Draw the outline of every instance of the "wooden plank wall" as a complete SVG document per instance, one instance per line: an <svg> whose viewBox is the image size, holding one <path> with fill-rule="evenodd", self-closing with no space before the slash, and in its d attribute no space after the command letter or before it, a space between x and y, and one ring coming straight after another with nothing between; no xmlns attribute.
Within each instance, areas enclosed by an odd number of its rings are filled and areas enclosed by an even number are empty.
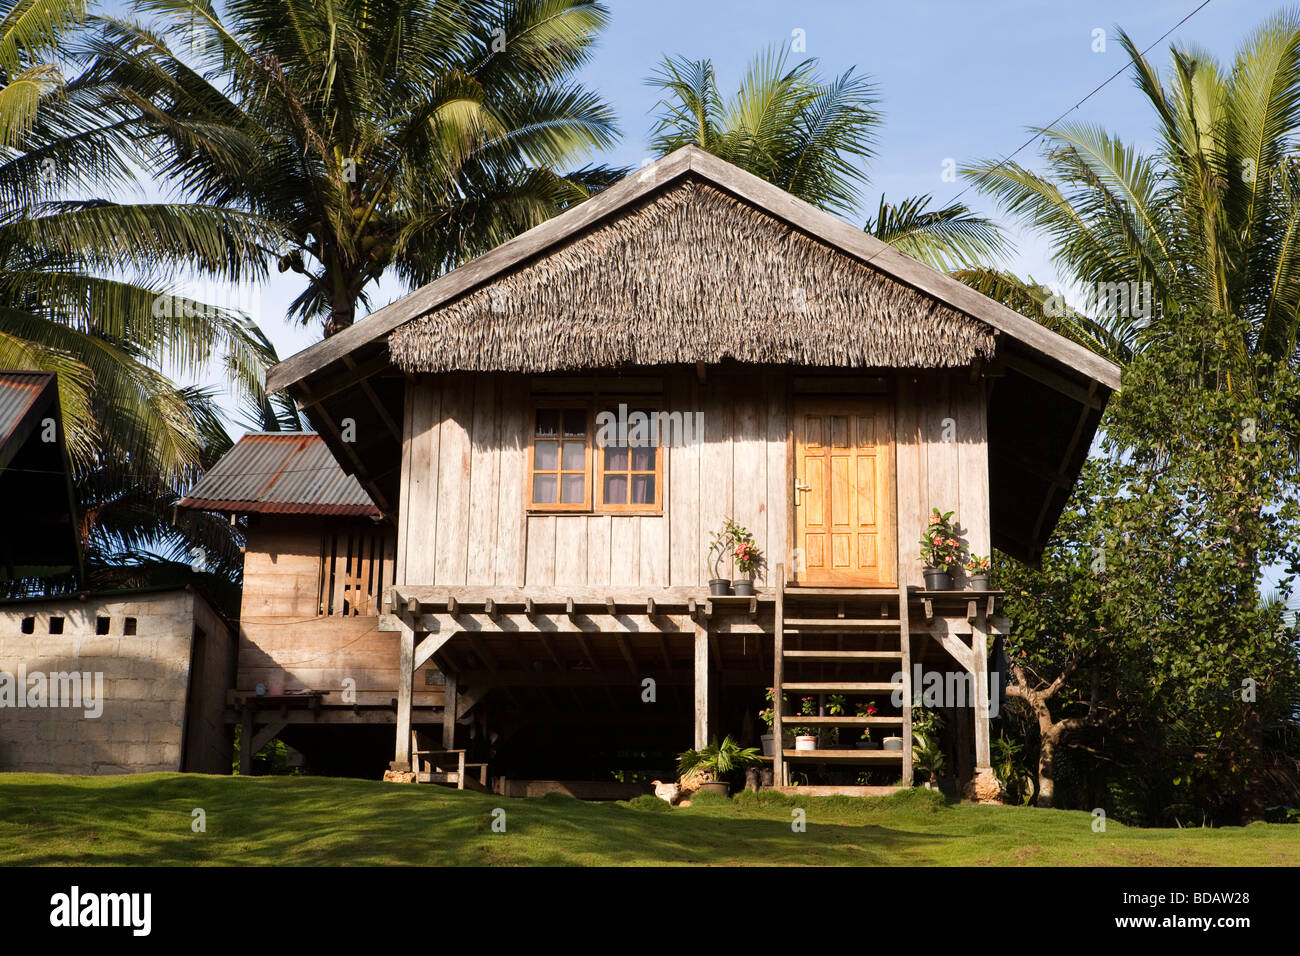
<svg viewBox="0 0 1300 956"><path fill-rule="evenodd" d="M898 529L905 583L919 586L923 582L917 544L932 508L953 512L964 543L973 554L990 554L989 497L986 432L986 385L982 379L971 384L967 370L950 373L905 373L899 376L896 407L896 452L898 484ZM955 586L964 586L964 571L955 574Z"/></svg>
<svg viewBox="0 0 1300 956"><path fill-rule="evenodd" d="M709 536L727 514L751 530L771 565L789 559L788 395L785 374L766 370L726 373L711 368L703 384L692 369L663 375L664 410L703 414L704 442L667 449L664 465L664 509L660 515L527 514L525 509L528 379L514 375L423 376L408 386L403 487L407 489L399 531L398 582L442 586L704 586L713 573L708 560ZM975 553L989 553L984 385L963 369L952 374L906 374L899 377L896 413L899 540L907 583L922 582L915 544L930 506L954 510ZM728 556L719 569L724 578L736 574Z"/></svg>
<svg viewBox="0 0 1300 956"><path fill-rule="evenodd" d="M387 704L396 694L398 682L398 634L377 631L378 614L319 616L319 598L322 537L331 526L323 519L304 517L264 520L249 529L246 542L236 684L238 690L253 691L260 682L270 688L327 691L326 703L341 704L345 678L354 680L359 704ZM441 702L441 686L426 685L423 672L415 678L417 706L434 706Z"/></svg>

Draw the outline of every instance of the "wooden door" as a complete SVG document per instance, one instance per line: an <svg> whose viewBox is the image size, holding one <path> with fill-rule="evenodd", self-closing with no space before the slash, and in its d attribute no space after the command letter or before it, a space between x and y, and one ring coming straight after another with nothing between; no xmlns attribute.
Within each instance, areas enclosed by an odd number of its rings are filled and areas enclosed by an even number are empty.
<svg viewBox="0 0 1300 956"><path fill-rule="evenodd" d="M892 408L887 398L838 398L796 399L793 425L795 458L795 533L792 577L795 584L844 587L897 586L894 456L892 436Z"/></svg>

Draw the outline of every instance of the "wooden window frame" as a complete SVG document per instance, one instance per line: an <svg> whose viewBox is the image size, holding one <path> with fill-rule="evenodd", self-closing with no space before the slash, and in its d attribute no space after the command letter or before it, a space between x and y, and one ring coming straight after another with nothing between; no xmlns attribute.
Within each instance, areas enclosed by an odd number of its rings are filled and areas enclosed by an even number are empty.
<svg viewBox="0 0 1300 956"><path fill-rule="evenodd" d="M655 500L651 503L605 503L604 498L604 483L605 471L603 449L595 446L596 435L593 431L592 439L596 466L595 472L596 504L593 510L597 513L624 515L658 515L663 513L664 488L663 483L663 443L652 445L654 457ZM662 400L657 397L648 400L643 396L602 396L598 403L601 411L617 411L618 404L628 404L630 413L636 410L662 411ZM615 471L614 474L651 473L642 471ZM629 479L628 489L629 497L631 493L631 483ZM611 403L615 408L608 408Z"/></svg>
<svg viewBox="0 0 1300 956"><path fill-rule="evenodd" d="M532 396L528 402L527 455L522 494L526 513L539 515L558 514L623 515L662 515L666 491L664 484L665 459L663 443L654 446L655 502L649 503L606 504L603 499L605 473L602 450L596 443L596 409L614 411L621 402L627 404L630 410L637 408L655 411L662 411L662 397L637 394L624 396L607 395L561 396ZM587 433L585 443L585 495L582 503L538 503L533 500L535 471L536 415L538 410L547 408L570 409L584 408L587 416ZM556 440L561 444L564 440L562 434Z"/></svg>
<svg viewBox="0 0 1300 956"><path fill-rule="evenodd" d="M591 399L587 398L567 398L531 399L528 408L528 432L527 467L525 475L524 499L527 512L540 514L561 513L587 513L592 511L593 494L592 487L594 424ZM554 472L557 476L556 503L536 503L533 498L535 472L534 463L535 446L538 439L536 432L536 414L538 410L551 408L566 409L584 409L586 413L586 435L584 439L584 498L582 502L560 503L563 468ZM557 464L563 464L563 423L561 415L560 432L555 439L557 444Z"/></svg>

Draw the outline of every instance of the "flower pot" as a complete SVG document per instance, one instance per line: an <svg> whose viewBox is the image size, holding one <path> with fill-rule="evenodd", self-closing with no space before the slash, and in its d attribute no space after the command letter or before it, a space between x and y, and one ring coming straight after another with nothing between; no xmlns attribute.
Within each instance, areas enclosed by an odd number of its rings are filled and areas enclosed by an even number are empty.
<svg viewBox="0 0 1300 956"><path fill-rule="evenodd" d="M768 757L774 756L775 744L775 734L765 734L761 736L761 752L763 756Z"/></svg>
<svg viewBox="0 0 1300 956"><path fill-rule="evenodd" d="M944 591L952 589L952 577L950 573L931 568L923 568L923 574L926 590L933 591Z"/></svg>
<svg viewBox="0 0 1300 956"><path fill-rule="evenodd" d="M728 596L731 592L731 581L727 579L710 579L709 584L709 590L710 596Z"/></svg>
<svg viewBox="0 0 1300 956"><path fill-rule="evenodd" d="M717 780L700 783L698 789L700 793L716 793L724 796L728 796L730 792L730 784L726 781L720 781Z"/></svg>
<svg viewBox="0 0 1300 956"><path fill-rule="evenodd" d="M753 596L755 593L753 580L748 578L743 579L737 579L732 582L733 593L738 596Z"/></svg>
<svg viewBox="0 0 1300 956"><path fill-rule="evenodd" d="M881 745L880 741L872 740L858 740L855 745L856 749L863 750L877 750L881 749Z"/></svg>
<svg viewBox="0 0 1300 956"><path fill-rule="evenodd" d="M795 738L795 749L798 751L813 751L817 749L817 738L813 735L800 735Z"/></svg>
<svg viewBox="0 0 1300 956"><path fill-rule="evenodd" d="M903 748L903 738L899 736L888 736L883 739L883 749L889 751L901 751Z"/></svg>
<svg viewBox="0 0 1300 956"><path fill-rule="evenodd" d="M978 573L969 575L968 582L969 589L976 591L986 591L990 589L990 575L987 573Z"/></svg>

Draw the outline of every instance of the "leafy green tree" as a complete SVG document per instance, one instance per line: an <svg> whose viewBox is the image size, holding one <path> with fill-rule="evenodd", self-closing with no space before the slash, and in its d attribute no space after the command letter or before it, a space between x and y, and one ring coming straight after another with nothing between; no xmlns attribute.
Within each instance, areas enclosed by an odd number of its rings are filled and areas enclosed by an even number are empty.
<svg viewBox="0 0 1300 956"><path fill-rule="evenodd" d="M662 91L652 131L651 149L661 156L691 143L831 213L846 217L856 212L862 187L868 183L867 164L875 154L876 134L882 120L874 85L851 69L830 81L819 75L817 59L808 59L790 67L785 52L774 49L758 54L749 65L734 96L727 100L719 88L712 60L666 57L647 82ZM995 224L959 204L931 210L929 196L909 198L894 206L881 197L877 213L866 220L866 232L941 270L982 266L1004 254L1010 247Z"/></svg>
<svg viewBox="0 0 1300 956"><path fill-rule="evenodd" d="M104 17L89 50L96 57L93 74L111 96L116 116L137 136L150 168L193 201L240 211L263 222L281 270L302 274L306 285L289 310L303 324L322 322L328 335L352 324L377 280L389 272L413 288L556 214L617 178L620 171L591 166L566 174L556 171L592 149L610 146L617 132L610 110L595 93L574 82L609 14L594 0L338 0L245 0L219 8L209 0L137 0L133 7L150 21Z"/></svg>
<svg viewBox="0 0 1300 956"><path fill-rule="evenodd" d="M1120 42L1132 62L1135 84L1154 113L1156 148L1146 153L1096 124L1076 123L1045 131L1042 173L1014 163L976 162L963 170L981 191L1049 242L1059 270L1091 294L1084 315L1064 315L1059 306L1047 319L1065 332L1082 328L1084 337L1110 341L1109 355L1125 361L1134 350L1169 340L1170 318L1188 310L1209 318L1237 315L1246 321L1222 329L1222 345L1240 362L1251 356L1296 360L1300 318L1300 176L1296 161L1300 116L1300 14L1282 11L1265 21L1243 42L1229 68L1204 51L1172 48L1170 73L1163 75L1121 30ZM1222 387L1234 386L1226 369Z"/></svg>
<svg viewBox="0 0 1300 956"><path fill-rule="evenodd" d="M1013 628L1007 647L1012 672L1008 695L1026 705L1038 722L1039 805L1053 805L1057 752L1091 729L1134 727L1172 757L1166 791L1180 787L1190 802L1222 817L1249 811L1249 780L1258 767L1262 727L1289 714L1300 681L1295 644L1297 633L1280 603L1268 600L1269 586L1289 592L1300 569L1300 505L1293 492L1300 474L1290 448L1300 425L1293 411L1300 402L1300 378L1292 365L1259 356L1242 363L1230 344L1245 334L1243 319L1170 317L1166 347L1139 352L1126 372L1125 390L1113 399L1105 421L1104 454L1091 458L1037 572L1013 563L1004 568ZM1244 382L1241 389L1222 387L1230 373ZM1167 734L1180 727L1180 742Z"/></svg>

